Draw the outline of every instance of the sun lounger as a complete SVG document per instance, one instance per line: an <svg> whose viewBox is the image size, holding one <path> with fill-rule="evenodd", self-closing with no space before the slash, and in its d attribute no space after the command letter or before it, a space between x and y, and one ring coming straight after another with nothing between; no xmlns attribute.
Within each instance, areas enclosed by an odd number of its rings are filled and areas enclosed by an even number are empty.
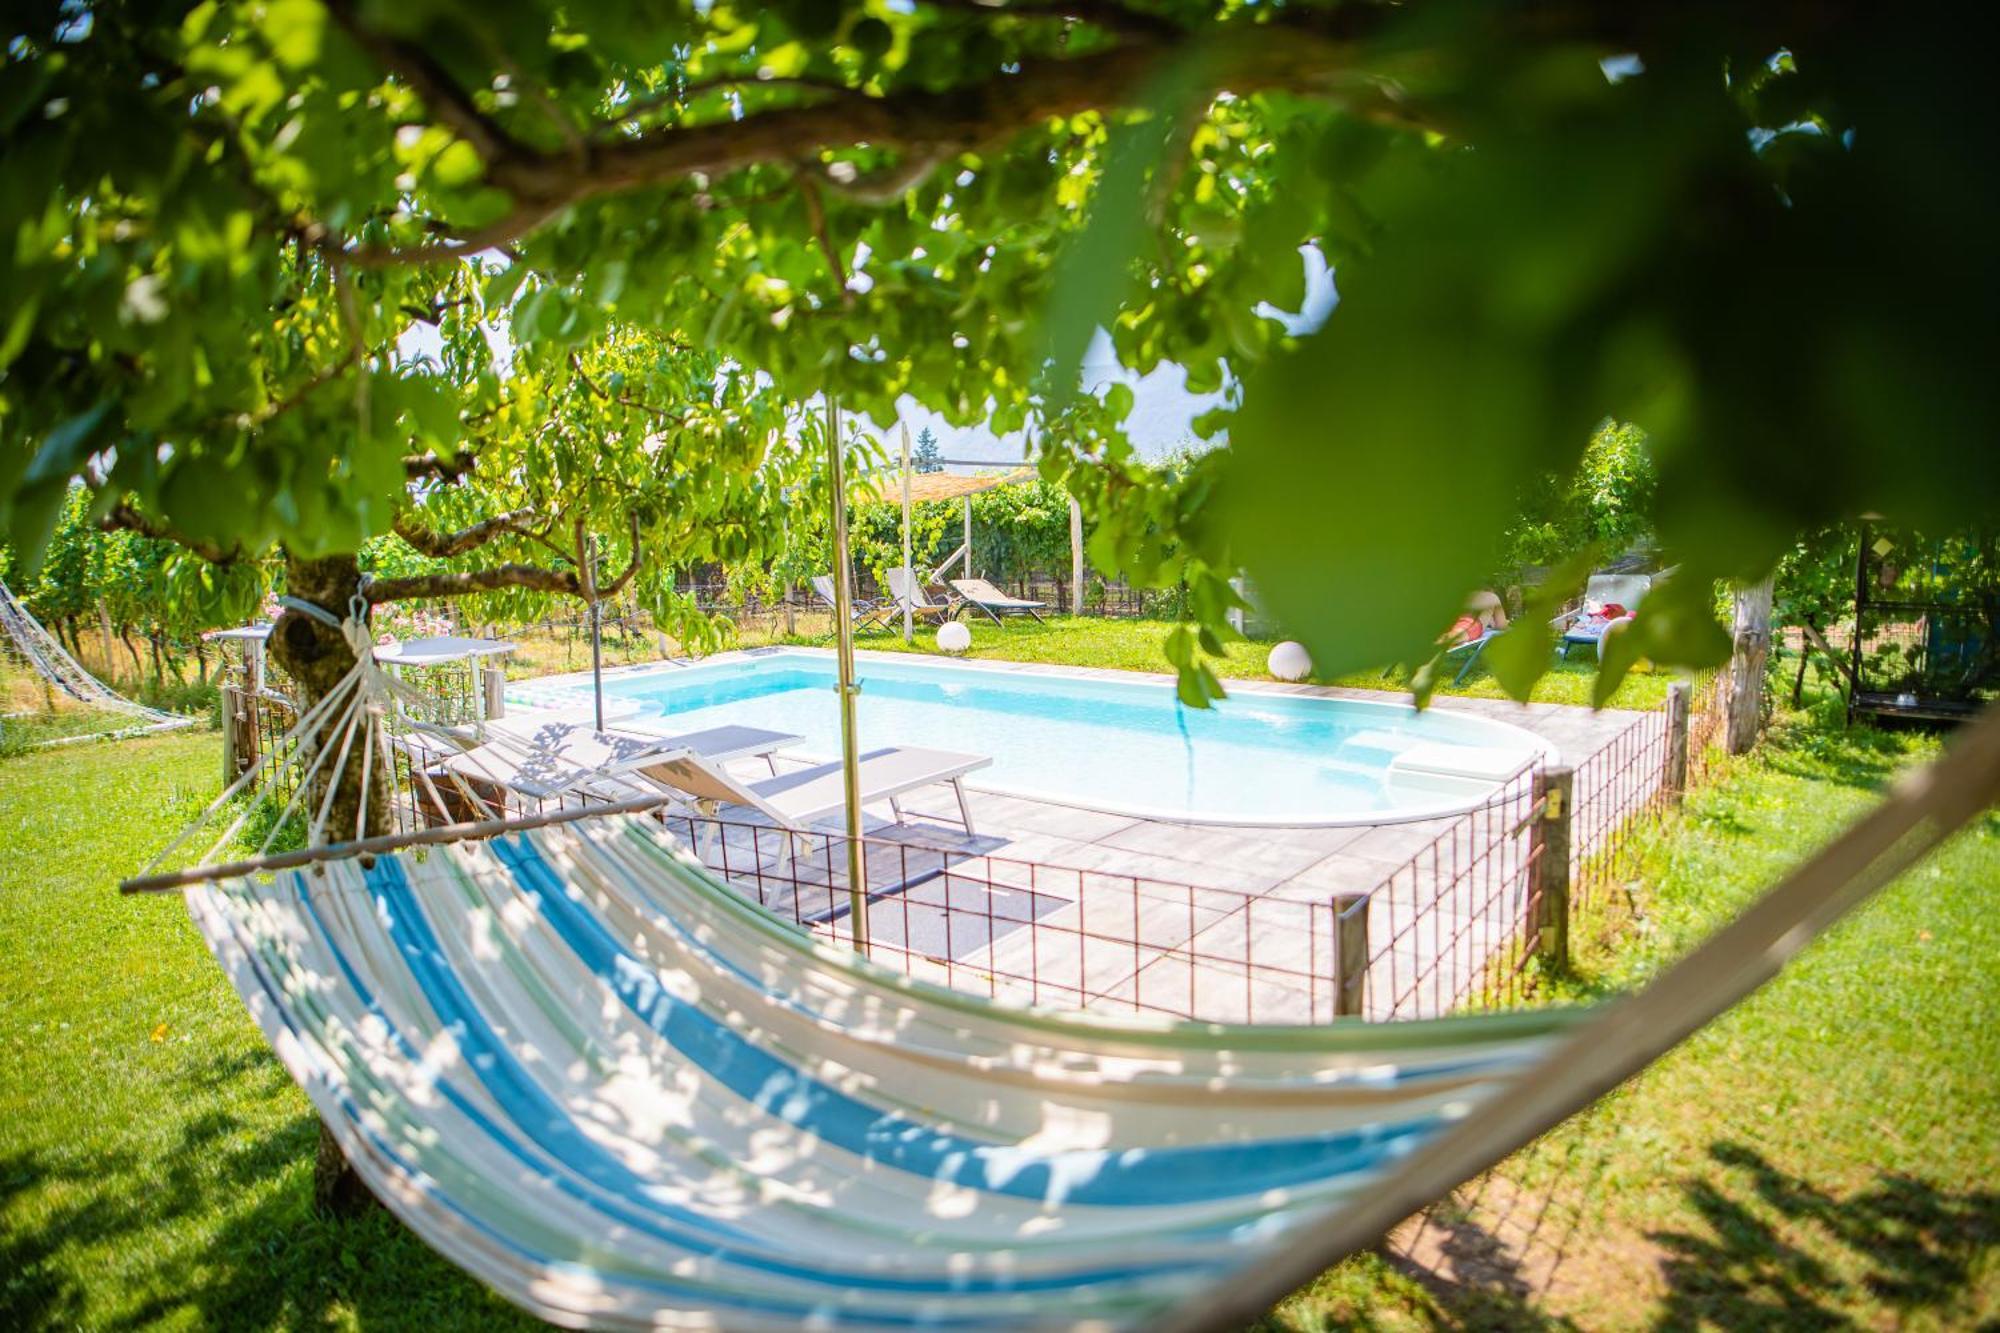
<svg viewBox="0 0 2000 1333"><path fill-rule="evenodd" d="M1027 614L1042 624L1039 610L1047 608L1044 602L1014 598L1002 592L984 579L963 578L950 580L950 585L964 605L978 609L998 624L1002 614Z"/></svg>
<svg viewBox="0 0 2000 1333"><path fill-rule="evenodd" d="M922 584L907 567L886 570L886 579L894 605L887 609L887 616L892 625L899 620L903 607L907 604L914 620L940 623L952 617L954 609L948 602L933 602Z"/></svg>
<svg viewBox="0 0 2000 1333"><path fill-rule="evenodd" d="M1561 637L1560 654L1566 660L1572 647L1584 646L1595 648L1601 657L1604 633L1613 625L1629 618L1650 590L1655 576L1639 574L1596 574L1588 580L1581 609L1566 618ZM1603 612L1604 607L1615 607L1623 610L1624 615L1608 615Z"/></svg>
<svg viewBox="0 0 2000 1333"><path fill-rule="evenodd" d="M850 618L854 629L886 628L890 622L890 612L872 599L857 598L850 599ZM816 598L827 610L837 615L838 609L836 585L831 575L815 575L810 582Z"/></svg>
<svg viewBox="0 0 2000 1333"><path fill-rule="evenodd" d="M614 799L649 793L650 789L629 780L632 773L663 758L691 754L717 766L739 758L770 758L778 749L803 742L798 735L745 726L724 726L678 734L653 734L632 730L597 732L586 723L548 721L526 737L502 736L450 758L428 770L428 777L482 793L480 800L507 800L509 795L540 803L579 794Z"/></svg>
<svg viewBox="0 0 2000 1333"><path fill-rule="evenodd" d="M845 788L842 763L831 762L752 781L742 781L702 755L688 753L660 758L636 771L693 798L709 812L723 805L750 807L792 833L803 833L817 822L845 811ZM973 833L972 820L962 784L962 777L993 762L986 756L913 747L890 747L862 754L857 772L861 804L889 803L899 823L904 819L898 797L925 786L949 784L956 793L963 825Z"/></svg>

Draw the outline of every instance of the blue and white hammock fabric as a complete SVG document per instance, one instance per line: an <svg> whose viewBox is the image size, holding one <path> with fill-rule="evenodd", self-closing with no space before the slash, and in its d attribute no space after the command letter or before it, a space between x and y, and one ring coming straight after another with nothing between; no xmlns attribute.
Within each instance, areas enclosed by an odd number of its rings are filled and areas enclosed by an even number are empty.
<svg viewBox="0 0 2000 1333"><path fill-rule="evenodd" d="M521 1307L558 1324L618 1327L1105 1327L1145 1325L1226 1284L1378 1185L1413 1151L1517 1081L1578 1023L1577 1012L1551 1011L1380 1026L1252 1027L1062 1015L1003 1006L900 976L809 937L739 898L651 821L627 817L588 820L496 838L189 889L191 913L276 1050L370 1188L428 1244Z"/></svg>

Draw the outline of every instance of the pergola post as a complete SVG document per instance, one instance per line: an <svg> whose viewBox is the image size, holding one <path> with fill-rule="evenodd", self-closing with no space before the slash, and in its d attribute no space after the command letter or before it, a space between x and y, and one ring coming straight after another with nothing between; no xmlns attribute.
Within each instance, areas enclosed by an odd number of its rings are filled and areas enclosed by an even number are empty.
<svg viewBox="0 0 2000 1333"><path fill-rule="evenodd" d="M969 579L977 577L972 560L972 543L973 523L971 494L969 492L963 499L963 533L964 547L963 566L964 576Z"/></svg>
<svg viewBox="0 0 2000 1333"><path fill-rule="evenodd" d="M1072 495L1069 499L1069 530L1071 565L1071 615L1081 617L1084 612L1084 566L1081 507L1076 498Z"/></svg>

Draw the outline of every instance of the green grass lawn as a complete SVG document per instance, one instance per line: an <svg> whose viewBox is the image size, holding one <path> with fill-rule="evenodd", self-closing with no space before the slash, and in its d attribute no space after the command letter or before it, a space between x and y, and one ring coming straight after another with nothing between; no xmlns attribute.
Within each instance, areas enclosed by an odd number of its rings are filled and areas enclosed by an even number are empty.
<svg viewBox="0 0 2000 1333"><path fill-rule="evenodd" d="M1377 1255L1345 1264L1275 1313L1273 1326L1965 1326L2000 1315L2000 998L1991 971L2000 953L2000 819L1992 817L1813 948L1784 977L1619 1093L1506 1165L1447 1219L1429 1277ZM308 1207L315 1123L172 897L120 900L111 887L180 828L217 785L217 738L196 733L0 758L0 1326L507 1326L521 1319L378 1212L349 1222L319 1218ZM1622 907L1581 924L1578 990L1637 981L1685 948L1864 806L1887 775L1929 753L1930 741L1789 722L1761 754L1694 798L1685 827L1653 848L1635 919ZM1509 1241L1526 1219L1543 1224L1536 1242Z"/></svg>
<svg viewBox="0 0 2000 1333"><path fill-rule="evenodd" d="M1466 1191L1418 1245L1424 1261L1444 1271L1416 1281L1405 1264L1373 1256L1350 1262L1280 1309L1275 1326L1471 1324L1484 1327L1689 1328L1977 1327L2000 1316L2000 870L2000 813L1990 814L1813 946L1778 979L1627 1085ZM1578 998L1634 986L1686 951L1864 809L1894 772L1935 752L1934 740L1791 717L1774 729L1761 751L1691 797L1685 820L1654 839L1630 906L1619 896L1578 924Z"/></svg>
<svg viewBox="0 0 2000 1333"><path fill-rule="evenodd" d="M1045 625L1017 616L997 625L983 619L967 619L974 643L964 657L1053 663L1154 672L1171 672L1161 646L1174 623L1160 620L1051 617ZM1550 673L1539 682L1532 698L1535 702L1589 705L1596 664L1581 654L1567 662L1552 658ZM1227 656L1210 663L1220 678L1271 681L1265 666L1271 641L1241 640L1226 645ZM1610 705L1625 708L1653 708L1662 705L1671 675L1642 669L1624 680ZM905 645L899 628L894 632L870 631L857 638L857 647L884 651L936 652L933 630L918 628L913 645ZM1489 698L1507 697L1484 668L1474 668L1462 686L1452 686L1447 678L1438 691L1440 695ZM1321 683L1407 694L1402 675L1386 677L1379 670L1323 679ZM827 637L799 635L772 641L810 646L826 646Z"/></svg>
<svg viewBox="0 0 2000 1333"><path fill-rule="evenodd" d="M121 900L113 887L184 826L219 786L219 741L212 732L67 747L0 760L0 1327L251 1327L377 1324L477 1327L526 1321L420 1244L383 1212L347 1223L319 1219L308 1207L316 1122L196 934L177 895Z"/></svg>

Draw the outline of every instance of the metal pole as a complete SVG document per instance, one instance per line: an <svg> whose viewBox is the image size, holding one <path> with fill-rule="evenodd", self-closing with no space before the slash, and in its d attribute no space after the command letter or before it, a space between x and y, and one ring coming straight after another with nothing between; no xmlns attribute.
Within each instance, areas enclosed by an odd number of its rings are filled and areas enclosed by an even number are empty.
<svg viewBox="0 0 2000 1333"><path fill-rule="evenodd" d="M964 552L963 569L964 575L968 580L977 577L973 564L972 551L973 518L971 497L969 493L964 499L963 518L963 528Z"/></svg>
<svg viewBox="0 0 2000 1333"><path fill-rule="evenodd" d="M1071 615L1079 617L1084 614L1084 581L1085 575L1081 509L1078 501L1073 495L1069 500L1071 571Z"/></svg>
<svg viewBox="0 0 2000 1333"><path fill-rule="evenodd" d="M901 427L902 515L902 561L906 574L912 585L910 595L902 599L903 636L907 645L913 642L913 614L912 603L915 591L915 582L912 560L912 521L910 437L906 421Z"/></svg>
<svg viewBox="0 0 2000 1333"><path fill-rule="evenodd" d="M589 598L593 688L595 711L595 729L601 733L604 729L604 721L601 667L601 606L597 594L598 542L593 535L588 541L588 559L587 582Z"/></svg>
<svg viewBox="0 0 2000 1333"><path fill-rule="evenodd" d="M852 610L852 583L843 454L841 447L837 401L831 391L826 395L827 445L833 516L832 525L838 679L837 690L840 699L847 848L850 883L850 930L854 948L865 952L869 940L864 852L861 841L861 809L858 772L858 743L855 710L859 687L855 680Z"/></svg>

